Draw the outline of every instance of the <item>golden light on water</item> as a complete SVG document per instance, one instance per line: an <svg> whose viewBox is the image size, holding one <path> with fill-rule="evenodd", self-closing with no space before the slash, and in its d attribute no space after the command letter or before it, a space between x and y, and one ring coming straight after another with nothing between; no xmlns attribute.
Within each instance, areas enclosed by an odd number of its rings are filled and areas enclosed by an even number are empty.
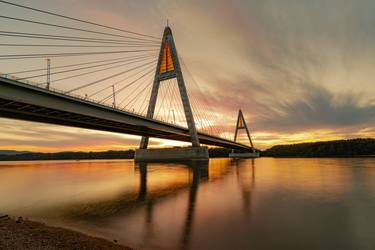
<svg viewBox="0 0 375 250"><path fill-rule="evenodd" d="M372 230L371 218L372 210L362 202L375 197L373 186L375 176L372 172L374 161L370 158L279 159L273 158L259 158L254 160L211 159L208 165L161 164L136 165L130 160L4 162L0 164L1 197L0 210L6 213L21 215L46 222L53 225L63 226L109 239L115 238L121 243L137 248L147 246L152 248L156 246L173 249L192 244L192 248L227 248L229 244L248 248L255 245L257 249L266 244L271 249L286 245L296 244L295 237L317 242L309 237L316 232L315 222L325 226L319 228L319 242L331 242L333 237L345 235L353 241L358 240L352 231L331 230L332 226L337 228L337 221L349 221L351 229L366 235ZM301 217L305 223L297 232L295 228L301 226ZM321 237L322 232L331 234L325 238ZM285 241L286 236L291 236L293 241ZM357 244L370 241L362 239ZM280 238L280 231L285 236Z"/></svg>

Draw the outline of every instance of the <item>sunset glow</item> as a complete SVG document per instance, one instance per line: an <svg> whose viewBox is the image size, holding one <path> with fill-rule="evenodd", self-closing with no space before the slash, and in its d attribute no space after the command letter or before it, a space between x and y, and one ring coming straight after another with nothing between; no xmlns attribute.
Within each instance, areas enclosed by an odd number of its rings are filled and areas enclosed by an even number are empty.
<svg viewBox="0 0 375 250"><path fill-rule="evenodd" d="M375 21L373 11L375 3L369 1L358 4L351 4L340 1L301 1L295 2L275 1L224 1L168 1L89 1L85 0L53 1L35 0L34 6L89 20L101 20L103 24L142 32L160 37L168 19L173 32L179 55L183 60L183 73L188 86L189 94L197 99L197 105L201 106L207 101L213 109L215 119L205 118L202 123L197 122L198 129L208 129L207 124L219 130L222 137L233 139L238 109L242 109L250 129L255 147L265 149L277 144L284 144L365 137L375 137L375 72L373 68L375 55L374 32L372 25ZM124 150L138 148L140 136L126 135L6 119L0 119L0 149L22 150L43 152ZM152 139L150 147L168 147L189 145L185 143ZM185 122L174 110L167 110L165 121L181 125ZM163 71L173 69L173 65L166 62L172 58L167 47ZM0 72L15 72L11 65L0 62ZM72 88L77 84L73 81L63 85L52 85L57 88ZM12 15L23 15L24 11L8 8ZM40 60L38 67L44 67L45 61ZM316 8L324 2L326 9ZM17 67L26 67L22 62ZM153 74L147 80L152 82ZM94 77L106 77L102 74ZM198 86L189 83L194 81ZM77 94L85 95L84 91Z"/></svg>

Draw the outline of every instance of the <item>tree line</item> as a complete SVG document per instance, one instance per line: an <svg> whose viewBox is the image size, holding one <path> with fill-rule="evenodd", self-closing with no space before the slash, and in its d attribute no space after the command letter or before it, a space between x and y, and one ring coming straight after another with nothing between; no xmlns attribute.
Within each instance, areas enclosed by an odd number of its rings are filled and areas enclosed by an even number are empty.
<svg viewBox="0 0 375 250"><path fill-rule="evenodd" d="M375 139L369 139L360 139L340 140L319 142L294 144L288 145L278 145L261 152L261 156L278 157L342 157L365 156L375 156ZM96 159L134 159L135 150L128 150L126 151L116 151L94 152L69 152L47 153L37 153L31 152L9 155L8 154L0 155L0 161L36 160L73 160ZM232 150L224 148L209 148L209 156L212 158L227 157Z"/></svg>
<svg viewBox="0 0 375 250"><path fill-rule="evenodd" d="M24 153L12 154L11 155L7 154L0 154L0 161L13 161L36 160L73 160L96 159L134 159L135 150L128 150L126 151L114 151L92 152L68 152L48 153L28 152ZM220 148L209 148L209 156L214 158L217 157L228 157L228 155L231 151L230 149Z"/></svg>
<svg viewBox="0 0 375 250"><path fill-rule="evenodd" d="M134 158L134 150L128 150L126 151L116 151L94 152L69 152L47 153L35 153L31 152L18 154L14 155L0 155L0 161L35 160L72 160L95 159L130 159Z"/></svg>
<svg viewBox="0 0 375 250"><path fill-rule="evenodd" d="M266 150L261 153L262 156L281 157L340 157L363 156L375 156L375 139L359 139L339 140L319 142L307 143L303 143L288 145L280 145L274 146Z"/></svg>

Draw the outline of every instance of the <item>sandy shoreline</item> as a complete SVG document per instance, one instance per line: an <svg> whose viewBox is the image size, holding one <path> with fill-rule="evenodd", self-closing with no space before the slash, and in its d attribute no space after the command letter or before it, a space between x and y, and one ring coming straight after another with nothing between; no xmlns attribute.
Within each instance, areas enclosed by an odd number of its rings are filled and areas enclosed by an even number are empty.
<svg viewBox="0 0 375 250"><path fill-rule="evenodd" d="M0 215L0 249L69 249L86 249L88 250L105 249L127 250L132 249L104 239L90 236L71 230L61 228L48 226L42 223L26 220L20 218L15 220L6 215Z"/></svg>

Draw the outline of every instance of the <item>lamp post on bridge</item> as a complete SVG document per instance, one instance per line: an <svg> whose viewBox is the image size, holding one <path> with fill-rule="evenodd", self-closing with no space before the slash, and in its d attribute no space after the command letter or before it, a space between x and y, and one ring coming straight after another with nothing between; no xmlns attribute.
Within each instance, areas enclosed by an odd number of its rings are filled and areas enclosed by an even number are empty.
<svg viewBox="0 0 375 250"><path fill-rule="evenodd" d="M116 98L115 93L116 95L115 90L115 85L112 85L113 97L113 108L116 108Z"/></svg>
<svg viewBox="0 0 375 250"><path fill-rule="evenodd" d="M176 121L174 109L170 110L172 111L173 119L173 123L176 124Z"/></svg>
<svg viewBox="0 0 375 250"><path fill-rule="evenodd" d="M49 91L50 87L50 64L51 62L50 58L48 58L46 59L47 65L47 76L46 74L47 78L46 83L46 87Z"/></svg>

